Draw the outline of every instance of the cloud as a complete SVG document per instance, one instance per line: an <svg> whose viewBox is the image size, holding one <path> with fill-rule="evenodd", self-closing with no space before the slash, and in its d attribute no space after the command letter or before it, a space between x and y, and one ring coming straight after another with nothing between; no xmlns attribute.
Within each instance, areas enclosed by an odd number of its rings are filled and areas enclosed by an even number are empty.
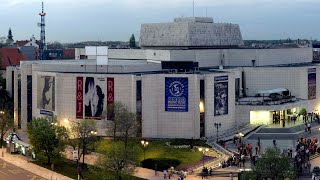
<svg viewBox="0 0 320 180"><path fill-rule="evenodd" d="M62 6L71 5L74 7L73 8L81 6L96 5L106 5L115 6L121 8L121 7L130 8L143 8L150 7L162 9L168 8L187 7L192 7L193 1L194 1L196 7L216 7L221 6L254 5L261 4L276 5L274 6L280 5L284 5L293 6L298 5L302 3L306 4L307 3L315 3L320 4L320 0L276 0L278 1L272 0L89 0L91 1L85 0L43 0L45 4L52 5L64 5ZM0 7L3 6L12 7L31 4L39 4L40 7L41 0L0 0Z"/></svg>

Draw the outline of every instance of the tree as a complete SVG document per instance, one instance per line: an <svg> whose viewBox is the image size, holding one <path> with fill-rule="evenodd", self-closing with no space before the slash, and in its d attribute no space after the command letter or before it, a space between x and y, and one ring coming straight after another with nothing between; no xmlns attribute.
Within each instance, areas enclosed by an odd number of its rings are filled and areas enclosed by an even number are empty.
<svg viewBox="0 0 320 180"><path fill-rule="evenodd" d="M4 136L9 130L13 128L13 119L9 112L5 110L0 111L0 140L1 138L0 146L2 149L3 145L3 140Z"/></svg>
<svg viewBox="0 0 320 180"><path fill-rule="evenodd" d="M61 42L55 41L53 42L48 44L47 47L49 49L63 49L64 48L63 44L59 43Z"/></svg>
<svg viewBox="0 0 320 180"><path fill-rule="evenodd" d="M247 179L262 180L266 179L277 180L283 180L287 178L290 179L295 179L296 175L294 169L294 164L289 160L287 156L281 154L280 150L276 148L268 148L264 154L262 156L257 162L256 166L254 166L252 171L244 174L246 180ZM243 179L243 176L240 178Z"/></svg>
<svg viewBox="0 0 320 180"><path fill-rule="evenodd" d="M71 133L70 134L72 139L74 139L72 143L72 141L69 141L71 146L76 150L77 147L78 149L78 157L77 162L80 162L81 155L83 159L83 164L82 164L84 167L84 162L85 154L88 148L88 146L95 142L97 127L96 128L96 123L94 120L90 119L85 119L78 123L74 123L74 124L71 129ZM81 152L80 153L80 148L83 151Z"/></svg>
<svg viewBox="0 0 320 180"><path fill-rule="evenodd" d="M132 34L129 40L129 47L132 48L136 48L136 43L134 34Z"/></svg>
<svg viewBox="0 0 320 180"><path fill-rule="evenodd" d="M27 129L28 137L32 146L33 150L37 153L41 154L47 157L47 164L51 164L53 159L55 158L59 158L61 157L61 153L64 149L65 147L66 139L65 139L67 131L65 127L58 124L57 123L56 117L46 116L48 117L45 117L33 118L32 122L31 122L27 125Z"/></svg>
<svg viewBox="0 0 320 180"><path fill-rule="evenodd" d="M138 126L137 118L136 114L133 113L128 110L127 106L120 102L116 102L112 105L108 106L107 111L106 113L109 120L113 121L111 124L111 127L113 135L113 139L115 140L117 135L121 140L125 141L124 142L126 148L127 147L128 141L129 138L136 135L137 130ZM110 124L109 122L106 122L106 124Z"/></svg>
<svg viewBox="0 0 320 180"><path fill-rule="evenodd" d="M110 148L103 151L101 155L98 159L95 165L96 165L94 171L100 174L103 179L105 179L108 175L108 179L120 179L118 180L127 179L131 179L131 177L134 173L135 171L136 165L135 161L137 156L136 157L137 152L135 148L125 149L125 147L124 142L118 141L120 142L115 142ZM110 171L112 173L111 176L113 176L114 177L110 177Z"/></svg>

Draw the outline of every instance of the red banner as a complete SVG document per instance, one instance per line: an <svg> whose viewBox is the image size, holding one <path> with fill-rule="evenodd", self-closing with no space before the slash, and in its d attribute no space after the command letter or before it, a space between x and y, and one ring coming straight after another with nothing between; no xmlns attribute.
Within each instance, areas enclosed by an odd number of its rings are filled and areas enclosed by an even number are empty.
<svg viewBox="0 0 320 180"><path fill-rule="evenodd" d="M109 109L110 107L113 108L112 105L114 104L114 78L107 78L107 105ZM106 118L111 119L112 119L114 115L113 110L113 109L110 112L109 110L108 117Z"/></svg>
<svg viewBox="0 0 320 180"><path fill-rule="evenodd" d="M114 103L114 78L107 78L107 104L108 106Z"/></svg>
<svg viewBox="0 0 320 180"><path fill-rule="evenodd" d="M77 77L76 84L76 118L79 119L83 119L83 77Z"/></svg>

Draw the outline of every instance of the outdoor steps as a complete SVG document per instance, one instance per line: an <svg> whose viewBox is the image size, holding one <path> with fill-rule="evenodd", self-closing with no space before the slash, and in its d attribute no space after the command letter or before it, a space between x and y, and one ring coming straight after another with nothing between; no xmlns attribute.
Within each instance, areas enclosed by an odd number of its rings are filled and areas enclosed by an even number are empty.
<svg viewBox="0 0 320 180"><path fill-rule="evenodd" d="M254 130L261 126L257 125L247 124L247 125L240 127L233 128L224 133L223 133L218 136L219 141L221 138L221 140L228 141L233 140L234 136L238 133L240 132L244 134L245 136L249 134ZM211 136L213 137L208 138L208 142L216 142L216 136Z"/></svg>
<svg viewBox="0 0 320 180"><path fill-rule="evenodd" d="M310 160L316 159L316 158L320 157L320 154L318 153L316 153L310 156Z"/></svg>

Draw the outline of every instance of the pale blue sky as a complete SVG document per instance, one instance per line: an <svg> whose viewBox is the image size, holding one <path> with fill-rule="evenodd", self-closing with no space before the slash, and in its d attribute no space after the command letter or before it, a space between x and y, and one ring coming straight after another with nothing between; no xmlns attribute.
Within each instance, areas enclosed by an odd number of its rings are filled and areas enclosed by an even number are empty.
<svg viewBox="0 0 320 180"><path fill-rule="evenodd" d="M133 32L138 39L141 23L166 22L171 22L174 17L188 16L192 16L192 0L44 0L46 14L46 33L47 41L74 42L90 40L99 40L103 41L112 40L118 40L127 41ZM206 16L206 8L208 17L213 17L215 22L227 22L240 24L241 31L244 39L274 39L295 38L320 39L320 0L195 0L195 16ZM9 26L13 31L14 40L18 40L29 39L33 34L38 38L41 30L37 27L37 22L40 22L41 0L0 0L0 36L6 36Z"/></svg>

